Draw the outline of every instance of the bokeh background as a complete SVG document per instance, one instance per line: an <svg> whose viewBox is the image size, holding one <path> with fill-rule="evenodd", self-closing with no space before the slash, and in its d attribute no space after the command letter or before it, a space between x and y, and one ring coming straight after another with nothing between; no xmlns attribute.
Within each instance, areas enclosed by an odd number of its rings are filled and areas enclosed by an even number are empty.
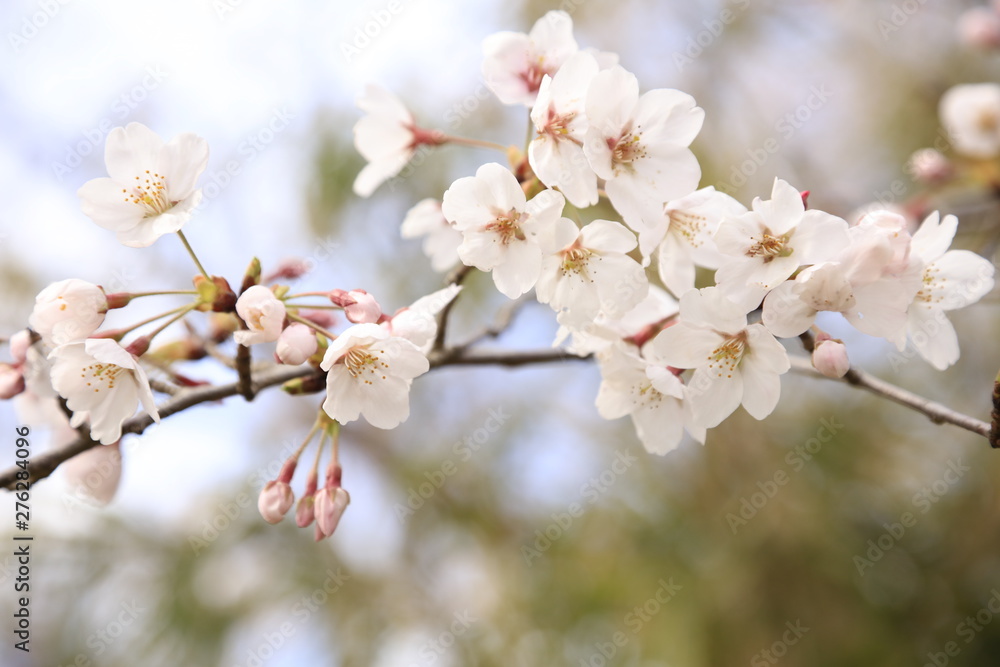
<svg viewBox="0 0 1000 667"><path fill-rule="evenodd" d="M693 667L724 665L994 665L1000 649L1000 460L983 439L839 384L789 374L777 412L760 424L741 412L710 433L705 447L689 441L664 458L645 454L628 421L602 422L592 405L600 378L592 364L569 361L522 370L445 368L415 382L410 420L389 433L354 422L343 433L344 481L354 500L333 539L314 545L311 531L265 524L256 511L256 494L308 430L319 400L268 392L249 405L238 399L192 409L123 442L125 472L116 500L102 510L79 503L58 472L32 492L31 654L12 651L15 564L10 548L0 548L0 665L11 666L554 665ZM311 259L316 268L297 284L303 289L363 287L391 311L441 286L415 242L398 239L405 210L499 154L445 147L364 201L349 188L363 162L352 148L353 101L369 80L391 88L427 126L507 144L522 143L527 114L491 100L479 76L482 38L499 30L525 31L557 2L262 2L258 0L180 0L169 3L16 1L0 6L0 180L0 336L24 327L36 293L50 282L74 276L118 290L183 289L194 271L174 237L143 250L125 248L81 214L75 190L103 172L103 141L109 128L138 120L166 137L189 130L207 138L213 154L203 182L208 201L185 230L209 271L237 280L252 255L271 268L286 257ZM923 196L903 167L910 153L938 138L937 100L955 83L998 80L997 58L960 44L953 26L969 2L854 0L683 2L568 0L580 44L616 52L645 88L676 87L693 94L708 116L695 148L708 184L724 187L748 204L779 176L812 193L811 205L844 216L875 199L887 204ZM954 315L965 354L944 373L829 321L863 369L986 420L999 357L996 298ZM963 213L959 244L992 254L997 216L988 194L958 187L930 202ZM454 341L489 323L503 301L482 276L474 276L454 315ZM547 308L528 305L495 347L549 346L555 325ZM1 404L0 465L13 465L16 412ZM229 372L200 362L185 369L191 376L229 382ZM417 510L403 514L408 495L443 477ZM0 540L9 540L15 503L8 494ZM355 41L366 24L388 16L368 42ZM770 138L781 147L758 164L752 158ZM43 450L48 436L37 430L31 447ZM497 413L504 423L491 434L484 430Z"/></svg>

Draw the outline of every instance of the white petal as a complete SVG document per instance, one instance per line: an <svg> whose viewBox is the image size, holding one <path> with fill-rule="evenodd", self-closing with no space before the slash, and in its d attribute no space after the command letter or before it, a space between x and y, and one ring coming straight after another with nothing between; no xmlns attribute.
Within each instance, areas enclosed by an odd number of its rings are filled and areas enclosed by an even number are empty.
<svg viewBox="0 0 1000 667"><path fill-rule="evenodd" d="M815 320L817 312L799 298L794 289L795 283L790 281L779 285L764 298L762 320L767 329L776 336L783 337L792 337L797 336L808 330Z"/></svg>
<svg viewBox="0 0 1000 667"><path fill-rule="evenodd" d="M723 341L722 337L711 331L691 326L682 321L663 330L646 345L646 355L650 360L677 368L697 368L706 364L709 356Z"/></svg>
<svg viewBox="0 0 1000 667"><path fill-rule="evenodd" d="M944 370L956 362L960 356L959 342L954 328L943 311L936 308L914 308L910 311L908 324L910 340L922 357L938 370Z"/></svg>

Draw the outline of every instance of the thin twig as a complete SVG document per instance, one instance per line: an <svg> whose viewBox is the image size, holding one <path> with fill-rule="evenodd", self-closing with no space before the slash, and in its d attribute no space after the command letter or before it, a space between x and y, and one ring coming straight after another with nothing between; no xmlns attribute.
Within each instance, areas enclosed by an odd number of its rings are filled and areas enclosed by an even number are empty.
<svg viewBox="0 0 1000 667"><path fill-rule="evenodd" d="M239 390L239 394L249 402L253 400L255 396L251 372L251 353L249 347L241 344L237 344L235 364L239 379L238 384Z"/></svg>
<svg viewBox="0 0 1000 667"><path fill-rule="evenodd" d="M908 391L863 371L852 369L839 381L867 390L925 415L936 424L949 423L985 437L989 437L990 425L980 420L956 411L941 404ZM792 369L810 376L833 380L821 374L813 368L809 360L799 357L791 357Z"/></svg>
<svg viewBox="0 0 1000 667"><path fill-rule="evenodd" d="M508 328L525 304L529 303L531 300L524 295L516 300L506 303L498 312L493 324L483 330L478 334L474 336L464 343L456 347L460 349L467 349L488 338L496 338Z"/></svg>
<svg viewBox="0 0 1000 667"><path fill-rule="evenodd" d="M557 350L544 350L520 352L483 352L472 354L462 350L451 349L430 354L430 366L436 368L451 365L496 365L512 367L538 363L586 359ZM242 381L228 384L204 386L183 389L159 406L158 413L162 419L202 403L220 400L241 394ZM29 465L30 481L35 482L48 476L63 462L99 444L84 433L75 441L31 459ZM290 380L316 375L321 378L323 373L310 366L273 366L257 374L252 378L251 389L254 394L266 388L284 383ZM122 427L122 434L140 434L154 422L148 414L140 414L125 421ZM20 468L13 467L0 472L0 488L13 489Z"/></svg>
<svg viewBox="0 0 1000 667"><path fill-rule="evenodd" d="M448 320L451 310L458 298L457 295L443 307L438 316L438 325L432 349L437 352L444 350ZM464 265L454 270L448 277L446 282L450 285L460 285L470 273L473 267Z"/></svg>
<svg viewBox="0 0 1000 667"><path fill-rule="evenodd" d="M216 386L205 386L182 390L158 407L159 417L163 419L186 409L202 403L224 399L239 394L239 382ZM30 481L34 482L48 476L58 465L72 457L98 444L88 437L82 437L69 444L52 450L31 459L29 465ZM254 381L255 389L260 389L284 383L289 380L304 377L316 372L315 368L308 366L299 367L275 367L267 372L260 374ZM125 421L122 427L122 435L131 434L140 434L154 422L148 414L139 414ZM19 468L12 467L0 473L0 487L12 488Z"/></svg>
<svg viewBox="0 0 1000 667"><path fill-rule="evenodd" d="M514 367L538 363L546 363L576 360L589 360L590 356L576 356L559 349L547 349L510 352L499 351L495 352L469 352L461 348L452 348L436 353L432 352L429 358L431 368L450 366L491 365Z"/></svg>

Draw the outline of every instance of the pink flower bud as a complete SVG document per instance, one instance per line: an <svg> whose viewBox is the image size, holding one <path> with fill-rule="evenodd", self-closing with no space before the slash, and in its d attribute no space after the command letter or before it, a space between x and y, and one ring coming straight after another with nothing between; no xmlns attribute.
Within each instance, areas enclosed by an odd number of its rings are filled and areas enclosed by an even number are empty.
<svg viewBox="0 0 1000 667"><path fill-rule="evenodd" d="M298 365L303 363L318 350L318 344L315 333L306 325L299 323L295 323L284 329L278 339L276 349L276 356L281 363L292 365Z"/></svg>
<svg viewBox="0 0 1000 667"><path fill-rule="evenodd" d="M68 279L50 285L37 295L35 306L29 319L30 326L48 343L58 345L81 340L91 335L103 323L108 304L103 290L98 286L79 279Z"/></svg>
<svg viewBox="0 0 1000 667"><path fill-rule="evenodd" d="M967 45L979 48L988 49L1000 48L1000 17L995 10L985 7L973 7L962 13L958 20L957 29L959 39Z"/></svg>
<svg viewBox="0 0 1000 667"><path fill-rule="evenodd" d="M906 170L915 180L928 185L940 184L946 182L954 176L954 167L947 157L937 150L932 148L926 148L917 151L911 156L906 166Z"/></svg>
<svg viewBox="0 0 1000 667"><path fill-rule="evenodd" d="M315 496L309 495L303 497L298 501L296 509L296 523L298 527L303 528L311 524L315 518Z"/></svg>
<svg viewBox="0 0 1000 667"><path fill-rule="evenodd" d="M25 388L25 384L23 374L21 370L9 364L4 363L0 363L0 399L7 400L23 392Z"/></svg>
<svg viewBox="0 0 1000 667"><path fill-rule="evenodd" d="M353 323L377 323L382 313L380 306L374 298L363 290L352 290L348 292L336 288L329 293L329 297L332 303L343 308L347 319Z"/></svg>
<svg viewBox="0 0 1000 667"><path fill-rule="evenodd" d="M262 516L268 523L275 524L281 521L294 503L294 495L289 485L283 482L272 480L267 483L262 490L258 502L258 508Z"/></svg>
<svg viewBox="0 0 1000 667"><path fill-rule="evenodd" d="M350 502L350 495L341 487L325 487L316 495L315 506L315 514L317 526L324 537L328 537L334 533L345 510Z"/></svg>
<svg viewBox="0 0 1000 667"><path fill-rule="evenodd" d="M31 333L26 329L18 332L12 335L9 340L9 345L14 365L20 365L26 363L27 352L32 343L31 338Z"/></svg>
<svg viewBox="0 0 1000 667"><path fill-rule="evenodd" d="M831 378L842 378L850 368L850 364L845 346L838 340L821 340L817 342L813 352L812 359L813 366L822 374Z"/></svg>

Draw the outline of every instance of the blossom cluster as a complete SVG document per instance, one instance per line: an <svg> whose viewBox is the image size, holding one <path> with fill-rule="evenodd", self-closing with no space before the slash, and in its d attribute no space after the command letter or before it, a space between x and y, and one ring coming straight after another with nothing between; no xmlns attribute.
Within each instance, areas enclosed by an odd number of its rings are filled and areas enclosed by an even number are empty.
<svg viewBox="0 0 1000 667"><path fill-rule="evenodd" d="M79 189L83 212L101 227L115 232L121 244L146 248L165 234L177 233L200 271L189 290L108 293L100 286L75 278L55 282L38 293L27 329L10 337L12 362L0 365L0 397L17 399L24 420L52 427L58 445L76 440L79 428L94 441L117 448L126 422L140 407L156 422L160 419L153 388L168 393L199 384L172 368L172 362L199 359L228 340L244 348L273 343L276 363L293 366L309 364L325 377L326 393L319 423L324 434L295 517L300 526L310 525L315 517L317 539L331 535L350 498L340 485L341 472L334 435L341 425L363 418L378 428L393 428L409 416L409 392L413 379L430 369L427 356L437 332L436 316L462 289L453 284L389 315L368 291L335 289L291 294L289 287L274 281L299 277L302 267L283 266L270 278L262 280L260 263L254 258L237 294L224 278L207 274L181 230L196 210L202 194L195 184L208 163L208 142L190 133L165 142L147 127L134 123L109 133L105 156L109 177L93 179ZM108 311L125 308L135 299L154 296L184 297L188 303L124 328L103 329ZM301 450L286 463L281 474L261 491L260 511L269 522L283 518L293 498L289 485ZM190 322L188 338L153 347L155 337L193 312L209 312L209 332L200 335ZM118 476L105 474L106 483L87 490L92 498L105 503L113 495ZM318 467L326 439L333 441L325 486L317 491ZM168 378L157 387L146 372L149 365ZM288 393L310 393L302 381L286 383ZM329 332L339 311L348 325L337 334ZM153 331L137 332L162 319ZM121 458L113 459L120 472Z"/></svg>
<svg viewBox="0 0 1000 667"><path fill-rule="evenodd" d="M485 40L482 70L487 85L501 103L529 107L533 135L524 150L506 147L509 165L492 162L455 181L438 200L424 200L409 212L401 230L406 238L425 237L424 248L436 269L444 270L459 263L490 273L499 292L514 299L534 289L536 300L551 307L561 328L556 342L575 354L595 354L603 376L595 407L608 419L631 415L640 439L651 453L673 450L686 430L699 441L741 405L758 420L773 412L780 397L780 376L790 369L788 354L779 340L814 332L814 366L825 375L843 376L849 368L845 345L814 325L818 312L840 313L856 330L904 348L909 340L933 367L944 370L960 357L957 337L944 312L976 302L993 287L993 264L968 250L950 250L958 219L933 212L916 228L898 211L874 209L853 222L807 206L807 194L776 178L769 199L756 198L749 207L710 186L699 188L702 170L690 146L702 127L704 112L690 95L674 89L641 90L636 76L617 64L617 55L579 48L569 15L555 10L542 17L528 34L500 33ZM370 87L360 106L369 113L356 126L355 143L363 156L377 156L359 178L362 194L370 193L373 164L386 180L398 172L428 135L436 145L464 140L417 127L410 112L390 93ZM947 95L941 111L946 125L956 125L956 148L970 152L1000 151L1000 123L983 123L985 99L996 100L989 112L1000 115L1000 86L954 103ZM605 199L620 219L586 215ZM713 285L696 280L713 271Z"/></svg>
<svg viewBox="0 0 1000 667"><path fill-rule="evenodd" d="M500 103L529 109L530 136L524 147L498 145L420 127L406 106L388 91L370 85L358 103L365 114L354 127L355 146L368 162L353 184L356 193L366 197L403 169L419 148L453 144L498 149L507 162L488 162L412 208L401 223L402 237L421 238L433 269L444 273L462 264L447 286L390 315L368 290L339 288L294 292L288 284L304 272L292 262L266 276L254 257L237 289L205 269L182 231L202 201L197 183L210 158L206 140L188 132L166 142L138 122L108 133L105 155L108 176L81 185L82 212L128 247L144 248L174 233L199 270L189 289L108 293L100 286L73 277L51 284L38 293L28 328L10 337L11 362L0 364L0 398L16 398L26 421L48 423L63 443L84 435L108 447L111 455L94 460L117 469L92 495L104 503L113 495L120 471L119 443L139 407L155 422L161 418L154 394L175 394L204 383L180 372L175 363L217 356L235 367L244 396L255 393L251 348L273 357L275 364L307 369L283 387L290 394L324 393L315 423L302 444L261 491L258 507L264 519L275 524L293 510L299 527L314 526L316 540L332 535L349 503L338 452L341 426L363 418L375 428L393 429L409 417L411 387L443 349L442 315L461 292L460 278L473 268L489 274L498 292L513 300L529 294L551 309L559 329L553 346L597 360L602 377L594 405L604 419L630 418L647 450L660 455L675 449L686 433L699 442L741 406L757 420L774 412L791 359L781 339L805 338L817 372L839 378L851 371L846 346L816 325L818 313L836 313L862 334L884 339L901 350L909 343L936 369L946 369L960 357L958 338L945 312L975 303L993 288L994 265L970 250L950 249L959 224L955 215L927 214L919 224L900 211L878 206L851 220L808 207L808 193L777 177L767 199L757 197L748 206L702 182L701 167L691 147L706 117L692 96L675 89L641 90L637 77L618 64L618 55L578 47L568 14L552 10L527 33L501 32L485 40L482 73ZM990 160L1000 155L1000 85L957 86L942 99L941 115L955 151L972 160ZM186 302L126 327L106 328L106 314L149 296ZM910 164L925 183L943 183L953 176L954 165L941 154L923 151ZM320 444L297 503L291 485L300 457L318 434ZM155 344L162 332L186 324L184 336ZM320 488L320 462L328 446L330 453Z"/></svg>

